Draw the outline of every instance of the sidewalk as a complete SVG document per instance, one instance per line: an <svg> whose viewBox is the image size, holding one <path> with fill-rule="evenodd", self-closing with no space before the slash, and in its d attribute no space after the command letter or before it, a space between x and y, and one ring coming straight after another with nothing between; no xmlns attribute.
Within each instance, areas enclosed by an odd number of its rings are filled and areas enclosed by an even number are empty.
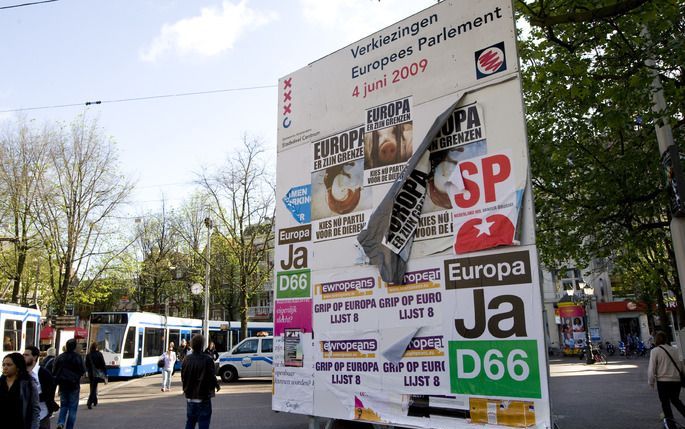
<svg viewBox="0 0 685 429"><path fill-rule="evenodd" d="M619 356L609 357L609 365L588 365L576 358L555 358L550 360L550 391L552 403L552 412L559 429L583 429L592 428L613 429L636 428L658 428L661 409L656 391L648 387L647 380L648 358L627 359ZM685 419L675 411L677 420L683 423Z"/></svg>

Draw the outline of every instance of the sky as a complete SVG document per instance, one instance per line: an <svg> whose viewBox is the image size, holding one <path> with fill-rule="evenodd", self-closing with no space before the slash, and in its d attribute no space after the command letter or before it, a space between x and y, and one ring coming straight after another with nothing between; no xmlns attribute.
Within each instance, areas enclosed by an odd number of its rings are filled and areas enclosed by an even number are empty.
<svg viewBox="0 0 685 429"><path fill-rule="evenodd" d="M122 171L137 184L123 212L133 217L160 210L162 198L168 206L178 206L191 195L199 172L219 165L239 147L244 135L262 140L270 162L275 170L277 115L277 79L433 4L436 0L223 0L64 0L16 8L3 8L32 0L0 0L0 55L4 64L0 82L0 126L21 116L43 123L69 122L81 113L97 120L106 133L116 142ZM233 89L209 94L120 101L146 97ZM84 103L98 100L104 103L86 108ZM72 105L76 106L33 109L37 107Z"/></svg>

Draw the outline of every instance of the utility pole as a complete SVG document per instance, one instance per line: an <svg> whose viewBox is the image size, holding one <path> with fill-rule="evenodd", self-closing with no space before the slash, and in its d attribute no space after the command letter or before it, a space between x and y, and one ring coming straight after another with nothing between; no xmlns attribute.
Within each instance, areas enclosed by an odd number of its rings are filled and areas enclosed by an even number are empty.
<svg viewBox="0 0 685 429"><path fill-rule="evenodd" d="M205 226L207 227L207 237L206 260L205 287L205 302L203 328L205 350L209 345L209 320L210 286L210 272L211 242L211 230L213 226L212 219L208 217L204 219Z"/></svg>
<svg viewBox="0 0 685 429"><path fill-rule="evenodd" d="M683 297L685 297L685 254L685 217L681 217L671 216L670 228L681 292ZM666 107L662 86L658 71L654 59L648 58L644 61L653 77L651 85L652 93L652 111L657 114L664 114ZM655 128L659 150L662 155L668 151L671 146L674 146L672 130L668 116L662 116L656 121ZM651 39L648 31L645 26L642 31L642 34L651 45ZM683 346L679 335L676 335L676 340L682 355L683 351Z"/></svg>

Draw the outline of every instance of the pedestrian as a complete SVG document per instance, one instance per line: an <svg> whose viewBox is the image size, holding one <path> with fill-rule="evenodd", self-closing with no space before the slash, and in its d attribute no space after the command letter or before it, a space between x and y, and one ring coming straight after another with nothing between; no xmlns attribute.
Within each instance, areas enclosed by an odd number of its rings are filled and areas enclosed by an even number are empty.
<svg viewBox="0 0 685 429"><path fill-rule="evenodd" d="M56 356L56 351L55 347L51 347L47 349L46 356L41 363L41 367L45 368L48 371L52 373L53 372L54 360Z"/></svg>
<svg viewBox="0 0 685 429"><path fill-rule="evenodd" d="M178 356L179 360L183 361L185 357L189 350L189 346L185 338L184 337L181 341L179 348Z"/></svg>
<svg viewBox="0 0 685 429"><path fill-rule="evenodd" d="M56 357L54 364L53 374L60 389L60 411L57 424L57 429L64 429L66 423L66 429L73 429L75 424L78 406L80 389L80 380L85 372L83 360L80 355L76 351L77 344L75 339L69 339L66 344L65 348L65 352Z"/></svg>
<svg viewBox="0 0 685 429"><path fill-rule="evenodd" d="M162 373L163 377L161 391L166 392L170 391L171 379L175 364L177 359L176 354L174 350L174 343L170 342L167 352L163 353L160 358L163 362L163 369Z"/></svg>
<svg viewBox="0 0 685 429"><path fill-rule="evenodd" d="M205 349L204 353L209 355L212 359L215 362L217 358L218 360L219 354L217 350L216 351L215 343L210 341L209 345L207 349Z"/></svg>
<svg viewBox="0 0 685 429"><path fill-rule="evenodd" d="M208 429L212 415L211 399L220 388L216 378L214 361L206 354L202 353L204 337L198 334L191 339L191 345L193 353L187 355L183 362L181 374L182 378L183 389L187 402L187 412L186 429L194 429L197 423L199 429Z"/></svg>
<svg viewBox="0 0 685 429"><path fill-rule="evenodd" d="M24 357L18 351L5 356L2 363L2 376L0 376L0 414L2 418L3 428L22 429L39 429L39 418L40 414L39 397L37 385L32 376L28 373Z"/></svg>
<svg viewBox="0 0 685 429"><path fill-rule="evenodd" d="M27 346L23 354L28 373L32 376L37 384L37 391L39 398L39 405L40 409L39 420L39 429L50 429L50 418L53 413L59 409L59 407L54 399L56 387L54 379L51 373L38 363L40 352L38 348L34 346Z"/></svg>
<svg viewBox="0 0 685 429"><path fill-rule="evenodd" d="M681 386L681 374L683 370L683 366L679 359L678 350L674 347L666 344L667 338L664 332L660 331L655 334L655 343L656 347L650 352L650 359L648 369L648 382L651 388L656 387L661 404L663 413L668 425L669 429L672 429L676 427L671 407L671 403L677 408L681 415L685 416L685 406L679 398Z"/></svg>
<svg viewBox="0 0 685 429"><path fill-rule="evenodd" d="M87 402L88 409L92 409L92 406L98 406L98 399L97 395L98 383L106 380L106 366L104 358L101 352L99 351L97 342L92 342L89 350L90 350L86 357L86 368L88 373L90 389L90 393Z"/></svg>

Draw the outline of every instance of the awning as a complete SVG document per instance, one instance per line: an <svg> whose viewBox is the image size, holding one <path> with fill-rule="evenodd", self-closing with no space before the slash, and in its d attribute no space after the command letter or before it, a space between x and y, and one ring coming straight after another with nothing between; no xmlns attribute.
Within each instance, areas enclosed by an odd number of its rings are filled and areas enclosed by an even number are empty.
<svg viewBox="0 0 685 429"><path fill-rule="evenodd" d="M646 311L647 307L644 302L637 302L629 300L624 301L604 302L597 302L597 309L598 313L609 313L632 312L642 312Z"/></svg>
<svg viewBox="0 0 685 429"><path fill-rule="evenodd" d="M63 331L70 331L74 332L74 338L79 339L87 339L88 333L87 329L79 327L73 326L75 327L68 327L63 329ZM53 336L54 328L50 326L46 326L41 330L40 335L40 340L52 340Z"/></svg>

